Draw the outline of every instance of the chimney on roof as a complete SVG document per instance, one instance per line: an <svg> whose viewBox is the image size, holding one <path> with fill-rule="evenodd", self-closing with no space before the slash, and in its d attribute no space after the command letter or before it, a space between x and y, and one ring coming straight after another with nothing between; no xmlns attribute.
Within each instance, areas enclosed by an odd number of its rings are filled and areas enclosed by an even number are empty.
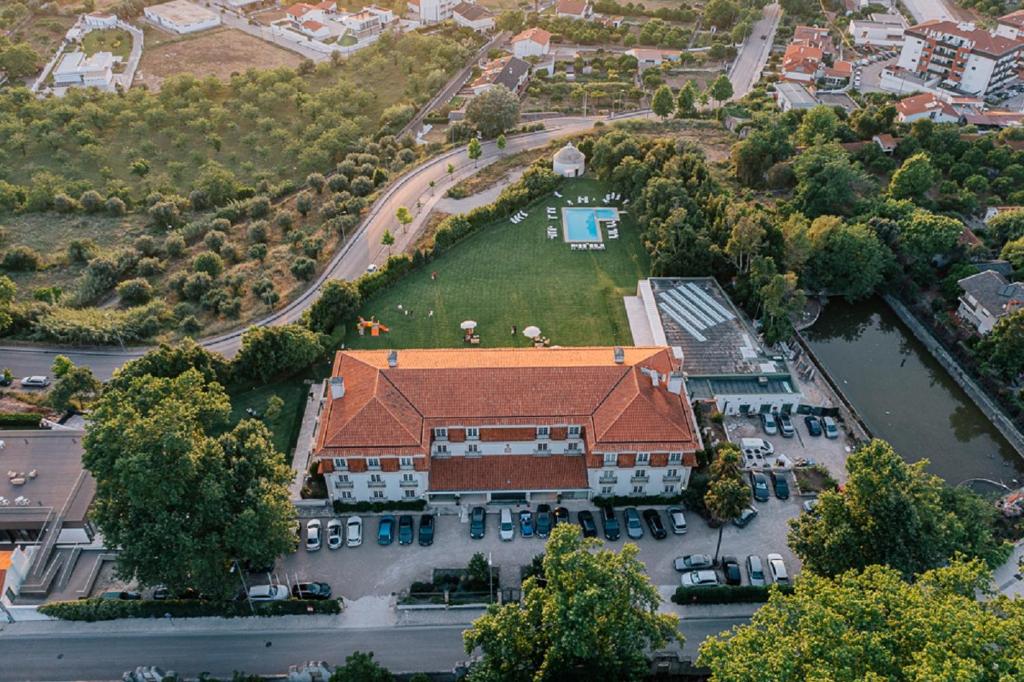
<svg viewBox="0 0 1024 682"><path fill-rule="evenodd" d="M615 364L624 364L624 349L620 346L616 346L614 349L614 360Z"/></svg>
<svg viewBox="0 0 1024 682"><path fill-rule="evenodd" d="M393 368L397 367L398 361L398 354L396 350L391 350L388 356L388 364L389 368Z"/></svg>
<svg viewBox="0 0 1024 682"><path fill-rule="evenodd" d="M667 391L676 395L681 395L683 390L684 376L682 372L678 370L674 370L668 375L667 384Z"/></svg>
<svg viewBox="0 0 1024 682"><path fill-rule="evenodd" d="M660 373L655 369L650 370L650 375L652 383L652 387L657 388L659 387L661 379Z"/></svg>
<svg viewBox="0 0 1024 682"><path fill-rule="evenodd" d="M344 377L338 376L329 378L330 393L331 391L331 398L335 400L343 397L345 393Z"/></svg>

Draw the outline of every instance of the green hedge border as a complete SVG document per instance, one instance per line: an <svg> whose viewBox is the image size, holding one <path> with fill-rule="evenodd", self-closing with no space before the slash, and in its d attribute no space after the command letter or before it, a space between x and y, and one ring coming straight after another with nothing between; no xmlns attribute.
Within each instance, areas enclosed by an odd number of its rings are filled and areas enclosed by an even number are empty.
<svg viewBox="0 0 1024 682"><path fill-rule="evenodd" d="M38 428L43 416L43 415L35 413L8 413L4 412L0 414L0 428L7 427L17 427Z"/></svg>
<svg viewBox="0 0 1024 682"><path fill-rule="evenodd" d="M336 500L333 503L333 509L335 513L357 512L362 513L381 513L391 511L423 511L426 507L426 500L422 499L404 500L374 502L364 501L352 503L346 503Z"/></svg>
<svg viewBox="0 0 1024 682"><path fill-rule="evenodd" d="M252 617L253 613L247 600L230 601L176 600L119 600L85 599L73 601L52 602L39 606L39 612L61 620L93 622L129 618L163 618L167 616L182 618L207 617L223 617L227 618ZM339 600L318 601L291 599L280 601L253 603L256 616L266 617L288 615L335 615L341 613L341 604Z"/></svg>
<svg viewBox="0 0 1024 682"><path fill-rule="evenodd" d="M737 586L730 586L724 585L700 588L692 588L678 587L672 597L671 601L679 605L700 604L755 603L762 603L767 602L773 589L778 590L785 594L790 594L793 590L792 585L781 585L755 586L751 585Z"/></svg>

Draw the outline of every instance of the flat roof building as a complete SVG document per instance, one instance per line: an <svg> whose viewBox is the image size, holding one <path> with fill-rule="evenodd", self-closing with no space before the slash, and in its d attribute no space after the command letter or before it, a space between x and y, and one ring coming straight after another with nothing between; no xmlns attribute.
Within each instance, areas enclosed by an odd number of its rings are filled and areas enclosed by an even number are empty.
<svg viewBox="0 0 1024 682"><path fill-rule="evenodd" d="M144 12L145 17L158 26L179 34L184 34L204 30L218 26L221 22L218 14L197 4L183 0L172 0L162 4L145 7Z"/></svg>

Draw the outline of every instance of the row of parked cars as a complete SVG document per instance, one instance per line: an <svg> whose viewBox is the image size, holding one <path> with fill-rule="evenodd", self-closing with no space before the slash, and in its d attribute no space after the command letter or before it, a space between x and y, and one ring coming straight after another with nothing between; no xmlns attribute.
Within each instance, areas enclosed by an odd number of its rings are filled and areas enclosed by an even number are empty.
<svg viewBox="0 0 1024 682"><path fill-rule="evenodd" d="M363 542L363 519L358 516L351 516L344 525L340 519L331 519L327 521L325 534L323 524L320 519L313 519L307 522L305 546L307 551L319 551L325 543L330 550L337 550L344 546L352 548L360 546ZM436 521L435 515L427 513L420 516L418 529L413 515L401 515L397 517L387 514L378 518L377 541L380 545L391 545L396 539L400 545L409 545L416 539L421 546L433 545Z"/></svg>
<svg viewBox="0 0 1024 682"><path fill-rule="evenodd" d="M760 419L763 432L768 436L780 435L786 438L792 438L795 434L795 429L789 414L760 413ZM838 426L834 418L827 416L819 417L812 415L805 415L804 420L809 436L818 437L823 435L830 439L836 439L840 436Z"/></svg>
<svg viewBox="0 0 1024 682"><path fill-rule="evenodd" d="M738 559L730 554L721 558L721 577L716 569L712 557L705 554L692 554L678 557L674 560L674 569L682 573L680 580L683 588L696 588L725 585L737 586L743 583L742 570ZM784 585L790 582L783 557L776 553L769 553L764 563L758 555L747 555L745 562L748 584L752 586L763 586L767 584L769 575L776 584Z"/></svg>
<svg viewBox="0 0 1024 682"><path fill-rule="evenodd" d="M603 507L597 510L597 517L591 510L582 510L577 513L577 521L584 537L598 537L598 522L606 539L619 540L623 528L630 539L643 538L645 526L656 539L665 539L669 528L673 534L684 534L687 530L685 515L681 507L670 507L666 509L667 527L658 509L647 509L642 512L631 506L622 512L622 523L613 507ZM519 510L514 517L512 509L502 508L499 514L499 537L505 541L512 541L517 533L524 538L536 537L547 538L552 528L561 523L570 523L570 511L562 506L552 509L550 505L540 504L535 513L529 510ZM486 508L477 506L470 511L470 532L471 539L482 539L486 533Z"/></svg>

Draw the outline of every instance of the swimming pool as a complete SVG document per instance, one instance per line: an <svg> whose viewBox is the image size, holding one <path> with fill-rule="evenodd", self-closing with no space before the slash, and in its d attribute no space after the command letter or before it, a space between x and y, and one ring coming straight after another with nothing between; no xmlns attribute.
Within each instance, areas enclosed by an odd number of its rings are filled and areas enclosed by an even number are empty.
<svg viewBox="0 0 1024 682"><path fill-rule="evenodd" d="M618 221L618 209L609 207L564 207L562 211L565 241L570 242L599 242L603 241L600 226L601 222Z"/></svg>

